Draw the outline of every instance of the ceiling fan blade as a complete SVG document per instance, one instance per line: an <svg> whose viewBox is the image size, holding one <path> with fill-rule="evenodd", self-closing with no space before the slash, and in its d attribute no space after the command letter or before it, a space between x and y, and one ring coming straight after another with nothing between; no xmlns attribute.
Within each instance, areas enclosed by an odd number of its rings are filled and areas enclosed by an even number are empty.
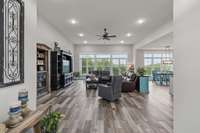
<svg viewBox="0 0 200 133"><path fill-rule="evenodd" d="M108 38L106 37L106 38L103 39L110 40L110 38Z"/></svg>
<svg viewBox="0 0 200 133"><path fill-rule="evenodd" d="M100 40L102 39L103 40L112 40L109 38L114 38L118 36L114 35L111 35L109 34L107 29L105 27L104 30L104 34L102 35L95 35L101 38L97 39Z"/></svg>
<svg viewBox="0 0 200 133"><path fill-rule="evenodd" d="M106 34L102 35L107 37L108 35L108 33L104 33Z"/></svg>
<svg viewBox="0 0 200 133"><path fill-rule="evenodd" d="M111 37L114 38L118 36L115 35L110 35L106 37Z"/></svg>

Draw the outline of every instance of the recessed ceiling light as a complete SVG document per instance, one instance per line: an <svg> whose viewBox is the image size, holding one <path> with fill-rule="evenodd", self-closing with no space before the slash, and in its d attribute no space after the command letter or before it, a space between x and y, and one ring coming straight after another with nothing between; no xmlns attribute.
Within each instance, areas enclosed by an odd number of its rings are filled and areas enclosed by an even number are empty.
<svg viewBox="0 0 200 133"><path fill-rule="evenodd" d="M124 44L124 40L121 40L120 43L123 44Z"/></svg>
<svg viewBox="0 0 200 133"><path fill-rule="evenodd" d="M77 34L81 37L83 37L85 35L82 33Z"/></svg>
<svg viewBox="0 0 200 133"><path fill-rule="evenodd" d="M126 35L127 37L131 37L133 35L131 33L127 33Z"/></svg>
<svg viewBox="0 0 200 133"><path fill-rule="evenodd" d="M138 24L142 24L146 22L146 19L145 18L141 18L137 20L136 23Z"/></svg>
<svg viewBox="0 0 200 133"><path fill-rule="evenodd" d="M86 40L82 42L85 44L87 44L89 42Z"/></svg>
<svg viewBox="0 0 200 133"><path fill-rule="evenodd" d="M74 25L78 23L78 21L74 19L72 19L71 18L70 23Z"/></svg>

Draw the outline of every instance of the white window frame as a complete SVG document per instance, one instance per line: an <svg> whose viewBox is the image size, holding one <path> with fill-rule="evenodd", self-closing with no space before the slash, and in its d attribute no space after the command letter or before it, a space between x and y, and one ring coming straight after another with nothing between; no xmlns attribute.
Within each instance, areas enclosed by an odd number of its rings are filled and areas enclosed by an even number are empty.
<svg viewBox="0 0 200 133"><path fill-rule="evenodd" d="M82 63L82 59L83 57L88 55L92 55L94 56L95 66L95 70L97 69L96 64L96 60L99 59L109 59L111 63L110 69L112 74L112 69L114 66L112 63L112 59L117 59L119 62L119 67L123 65L129 66L128 65L128 53L119 53L121 54L117 53L113 53L109 54L105 53L97 53L91 54L93 53L87 54L81 53L79 56L79 69L82 75L83 74L87 74L89 72L88 68L88 64L86 64L86 73L82 73L82 66L83 68ZM110 55L110 58L98 58L98 55ZM126 64L120 64L120 61L121 59L126 60ZM115 58L113 58L117 55L118 55L118 59L117 57Z"/></svg>

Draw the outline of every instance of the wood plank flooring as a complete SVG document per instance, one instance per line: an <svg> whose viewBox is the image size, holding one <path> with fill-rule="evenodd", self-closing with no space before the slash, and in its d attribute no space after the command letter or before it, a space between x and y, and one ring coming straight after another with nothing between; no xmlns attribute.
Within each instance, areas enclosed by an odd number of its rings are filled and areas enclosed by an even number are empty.
<svg viewBox="0 0 200 133"><path fill-rule="evenodd" d="M121 99L115 102L110 103L104 100L99 97L96 90L86 90L84 81L75 81L75 83L67 89L63 90L63 92L58 98L58 102L54 106L55 110L62 112L65 116L60 125L59 130L60 133L172 133L173 127L173 100L169 94L167 87L158 87L150 82L150 95L142 95L135 92L133 93L123 93Z"/></svg>

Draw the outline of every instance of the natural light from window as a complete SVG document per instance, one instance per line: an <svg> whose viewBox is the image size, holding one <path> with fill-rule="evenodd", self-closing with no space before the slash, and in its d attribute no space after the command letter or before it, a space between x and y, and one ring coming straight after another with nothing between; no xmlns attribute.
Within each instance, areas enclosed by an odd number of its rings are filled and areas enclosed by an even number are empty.
<svg viewBox="0 0 200 133"><path fill-rule="evenodd" d="M128 54L80 54L80 71L82 74L86 74L94 70L104 70L109 71L113 74L119 74L126 71L127 70Z"/></svg>
<svg viewBox="0 0 200 133"><path fill-rule="evenodd" d="M146 74L149 75L153 74L152 73L152 71L173 71L173 64L162 64L162 61L165 59L173 59L173 53L171 52L165 53L167 52L158 52L158 51L154 53L155 52L151 52L147 51L149 52L144 52L144 65L146 70Z"/></svg>

